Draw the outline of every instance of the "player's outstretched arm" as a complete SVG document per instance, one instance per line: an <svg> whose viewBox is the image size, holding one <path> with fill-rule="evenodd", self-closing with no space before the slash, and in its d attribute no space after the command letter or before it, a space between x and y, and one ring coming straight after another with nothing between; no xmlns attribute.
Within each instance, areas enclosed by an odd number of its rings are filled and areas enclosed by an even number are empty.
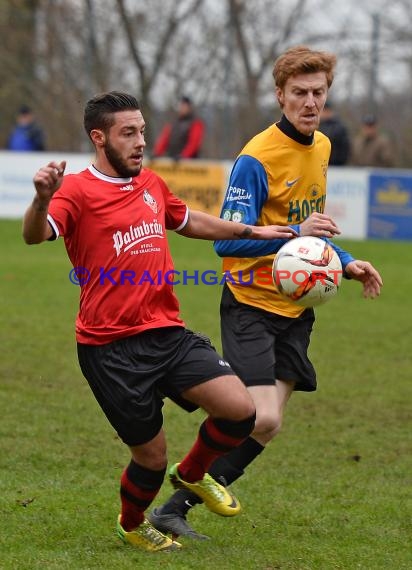
<svg viewBox="0 0 412 570"><path fill-rule="evenodd" d="M369 262L360 260L354 260L346 265L345 272L348 276L355 280L360 281L363 285L363 294L365 298L374 298L379 296L381 288L384 285L380 274Z"/></svg>
<svg viewBox="0 0 412 570"><path fill-rule="evenodd" d="M178 233L187 237L209 240L224 240L247 239L265 240L278 239L289 239L298 236L297 232L288 226L280 226L276 225L264 226L253 226L226 220L195 210L190 210L187 224Z"/></svg>
<svg viewBox="0 0 412 570"><path fill-rule="evenodd" d="M53 232L47 220L48 206L53 195L58 189L62 183L66 162L63 161L59 163L55 162L51 162L38 170L33 179L36 193L32 203L27 210L23 219L23 239L28 244L35 244L40 243L50 238Z"/></svg>

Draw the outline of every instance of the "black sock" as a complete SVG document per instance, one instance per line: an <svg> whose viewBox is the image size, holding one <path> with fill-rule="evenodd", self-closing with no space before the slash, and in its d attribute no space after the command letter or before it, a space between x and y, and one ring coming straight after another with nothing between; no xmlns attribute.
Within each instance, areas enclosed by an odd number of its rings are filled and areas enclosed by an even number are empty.
<svg viewBox="0 0 412 570"><path fill-rule="evenodd" d="M216 459L208 471L213 478L224 486L228 486L243 475L245 469L263 450L265 447L249 436L241 445L233 449L227 454ZM196 495L184 489L175 492L170 498L160 509L161 514L172 514L176 513L184 517L191 508L197 504L201 504L202 500Z"/></svg>
<svg viewBox="0 0 412 570"><path fill-rule="evenodd" d="M188 511L194 506L203 502L197 495L187 490L183 489L179 489L158 509L163 515L170 514L178 514L185 517Z"/></svg>
<svg viewBox="0 0 412 570"><path fill-rule="evenodd" d="M241 445L233 449L227 454L216 459L208 471L211 476L220 483L228 486L243 475L245 469L263 450L265 447L249 436Z"/></svg>

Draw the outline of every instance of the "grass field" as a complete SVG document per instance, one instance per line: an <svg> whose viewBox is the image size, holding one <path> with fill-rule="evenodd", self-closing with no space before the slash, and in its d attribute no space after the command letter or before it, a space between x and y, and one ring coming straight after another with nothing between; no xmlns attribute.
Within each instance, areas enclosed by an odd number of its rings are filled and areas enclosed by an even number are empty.
<svg viewBox="0 0 412 570"><path fill-rule="evenodd" d="M0 221L1 360L0 365L0 504L2 527L0 538L0 569L5 570L165 569L264 570L410 570L412 566L412 410L412 334L411 329L412 251L409 243L371 242L341 242L358 257L372 260L381 271L386 284L378 301L362 300L360 284L345 282L337 298L317 311L317 321L310 352L318 373L319 390L314 394L295 394L288 407L283 431L233 487L245 508L240 516L229 520L208 513L202 506L193 511L189 522L214 538L202 543L183 541L185 549L180 553L149 555L139 553L121 544L113 533L119 506L118 490L120 473L128 460L128 451L114 434L94 400L77 366L73 331L79 291L68 279L70 267L62 243L26 247L20 236L20 222ZM218 314L219 286L189 286L176 286L188 327L208 333L219 348ZM164 409L170 462L178 461L190 445L203 414L187 414L168 402ZM219 269L219 263L210 244L171 236L176 269ZM170 488L166 481L156 503L169 496Z"/></svg>

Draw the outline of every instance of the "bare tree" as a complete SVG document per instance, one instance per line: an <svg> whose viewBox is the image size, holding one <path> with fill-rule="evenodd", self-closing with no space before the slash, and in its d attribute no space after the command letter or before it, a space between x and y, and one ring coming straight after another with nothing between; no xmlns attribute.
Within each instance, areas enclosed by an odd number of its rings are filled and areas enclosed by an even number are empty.
<svg viewBox="0 0 412 570"><path fill-rule="evenodd" d="M233 27L244 73L245 85L245 97L243 104L245 111L243 115L243 137L248 138L256 128L256 123L260 115L260 100L262 77L269 73L275 58L279 52L292 37L296 30L296 25L302 16L307 0L297 0L290 8L286 14L278 9L277 2L266 0L261 0L258 12L250 3L243 0L228 0L229 14L229 25Z"/></svg>
<svg viewBox="0 0 412 570"><path fill-rule="evenodd" d="M188 18L196 13L202 4L203 0L193 0L189 2L182 0L178 0L172 3L159 2L155 1L151 2L151 8L150 13L137 11L130 15L124 0L116 0L121 20L127 39L130 55L139 79L142 102L142 108L146 117L150 120L152 105L151 97L154 84L159 75L164 70L167 51L175 35L179 32L180 27ZM149 16L155 16L157 21L156 30L156 40L150 61L143 56L147 50L148 35L153 33L154 26L148 22ZM162 17L158 18L160 13Z"/></svg>
<svg viewBox="0 0 412 570"><path fill-rule="evenodd" d="M171 111L180 94L191 95L207 123L206 153L211 158L234 157L246 140L280 115L275 99L272 72L273 62L286 47L302 43L338 54L338 71L331 95L355 131L361 115L368 108L371 95L371 76L375 73L376 88L373 93L384 128L393 127L401 150L400 164L411 165L412 161L407 145L411 117L412 35L408 27L412 9L410 0L395 0L385 7L385 18L381 18L374 61L372 55L372 17L384 1L332 3L328 0L234 0L223 2L213 0L35 0L9 0L0 3L0 62L3 71L0 96L3 112L0 116L2 132L7 132L18 106L24 102L31 103L46 128L48 147L58 150L85 150L91 148L82 128L82 112L85 100L97 92L112 89L123 89L136 94L141 102L150 129L155 132ZM401 112L393 114L391 102L396 97L396 109Z"/></svg>

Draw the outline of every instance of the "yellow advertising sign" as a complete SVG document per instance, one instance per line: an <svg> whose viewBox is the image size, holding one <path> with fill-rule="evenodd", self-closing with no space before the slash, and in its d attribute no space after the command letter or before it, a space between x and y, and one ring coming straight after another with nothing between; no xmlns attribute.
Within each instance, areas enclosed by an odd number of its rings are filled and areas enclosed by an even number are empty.
<svg viewBox="0 0 412 570"><path fill-rule="evenodd" d="M149 162L146 166L155 172L164 180L171 191L191 208L200 210L214 215L219 216L225 190L226 180L226 169L222 164L213 162L205 162L197 160L189 160L175 161L164 159L157 159Z"/></svg>

